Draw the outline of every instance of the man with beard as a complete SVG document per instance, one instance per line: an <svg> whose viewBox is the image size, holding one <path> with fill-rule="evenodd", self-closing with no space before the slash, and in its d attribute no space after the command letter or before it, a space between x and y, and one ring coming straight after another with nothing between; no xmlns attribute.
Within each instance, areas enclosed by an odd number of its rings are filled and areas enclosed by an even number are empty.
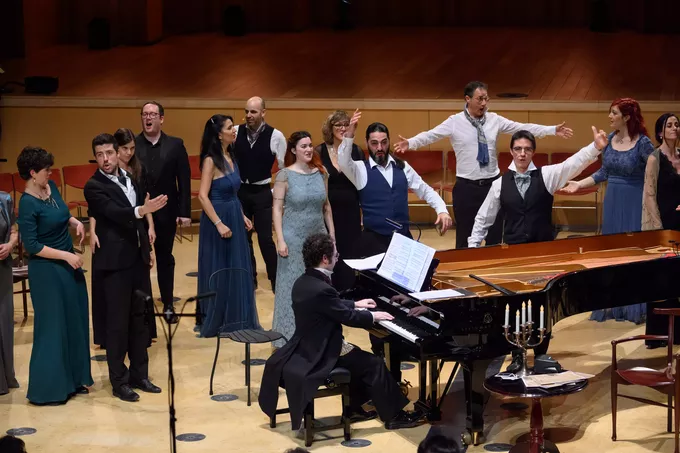
<svg viewBox="0 0 680 453"><path fill-rule="evenodd" d="M149 194L143 194L130 174L118 167L118 143L111 134L100 134L93 139L92 148L99 168L84 186L84 195L88 203L89 215L96 219L99 242L99 250L93 256L93 278L97 279L105 299L103 306L107 307L106 320L106 354L110 380L113 388L113 395L124 401L133 402L138 400L139 396L132 388L137 388L149 393L160 393L161 389L150 382L148 375L148 352L149 333L144 316L145 302L139 293L148 295L151 291L150 269L154 262L144 216L164 208L168 200L168 196L160 195L150 200ZM126 354L130 362L129 370L125 363Z"/></svg>
<svg viewBox="0 0 680 453"><path fill-rule="evenodd" d="M467 84L464 90L465 106L463 111L451 116L432 130L420 133L409 139L399 136L400 140L394 146L395 153L402 153L410 149L415 150L431 144L445 138L449 139L456 156L456 181L453 191L453 211L456 222L456 248L466 248L474 223L474 219L492 184L500 175L497 159L496 144L497 138L500 133L512 134L520 130L526 130L539 138L549 135L556 135L567 139L573 135L573 131L562 124L555 126L546 126L514 122L487 110L489 99L486 83L474 81ZM487 238L487 244L496 244L500 242L502 225L498 222L490 228Z"/></svg>
<svg viewBox="0 0 680 453"><path fill-rule="evenodd" d="M155 249L157 262L158 283L165 311L172 311L173 301L175 260L172 254L177 224L188 228L191 223L190 213L191 205L191 174L187 152L182 139L166 135L161 129L164 121L164 107L160 104L151 100L143 105L141 115L143 132L135 138L136 154L146 169L148 177L147 188L152 198L164 193L168 197L167 206L153 214L156 233Z"/></svg>
<svg viewBox="0 0 680 453"><path fill-rule="evenodd" d="M253 230L257 232L259 248L265 262L268 277L274 292L278 254L272 238L272 212L273 198L270 186L273 163L278 159L279 168L283 168L287 144L283 133L269 125L265 121L266 109L264 100L259 97L252 97L247 102L245 109L246 123L236 127L236 140L233 147L242 182L238 194L245 216L252 220L254 227L248 234L254 282L257 289L257 280L256 263L252 240Z"/></svg>
<svg viewBox="0 0 680 453"><path fill-rule="evenodd" d="M388 128L382 123L373 123L366 129L366 142L370 156L368 161L352 161L351 153L354 137L361 113L357 110L353 115L338 151L338 163L341 170L358 190L363 216L363 229L357 249L367 256L378 254L386 251L396 228L388 219L395 221L402 226L396 232L411 238L409 227L408 193L409 189L438 212L435 224L443 234L451 227L452 220L441 197L422 179L408 163L392 156L390 152L390 141ZM397 347L391 349L389 360L391 373L398 383L401 379L400 361L406 357ZM383 340L371 335L372 349L376 355L384 356Z"/></svg>
<svg viewBox="0 0 680 453"><path fill-rule="evenodd" d="M396 228L389 220L393 220L402 226L396 232L411 238L409 227L408 194L409 189L436 211L437 217L435 224L443 234L451 227L452 220L441 197L428 185L422 179L408 163L391 155L389 131L385 125L377 122L369 125L366 131L366 142L370 156L368 161L355 161L350 157L355 133L361 114L358 110L353 115L338 152L338 163L341 170L358 190L363 216L363 230L357 250L368 256L386 251Z"/></svg>

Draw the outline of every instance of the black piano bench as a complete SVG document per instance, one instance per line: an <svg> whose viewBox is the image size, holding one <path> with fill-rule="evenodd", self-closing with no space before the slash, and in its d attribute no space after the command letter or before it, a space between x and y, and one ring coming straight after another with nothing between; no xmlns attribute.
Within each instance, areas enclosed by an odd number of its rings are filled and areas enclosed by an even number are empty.
<svg viewBox="0 0 680 453"><path fill-rule="evenodd" d="M347 441L351 440L350 424L349 413L349 386L351 378L350 371L344 368L339 367L332 369L324 384L317 391L313 399L305 409L303 416L304 429L305 433L305 447L311 447L315 433L336 429L343 428L344 438ZM339 423L334 425L314 427L314 401L315 399L341 395L342 399L342 415ZM289 408L277 409L274 416L270 418L270 428L276 428L276 415L290 413ZM285 384L282 380L281 387L285 388Z"/></svg>

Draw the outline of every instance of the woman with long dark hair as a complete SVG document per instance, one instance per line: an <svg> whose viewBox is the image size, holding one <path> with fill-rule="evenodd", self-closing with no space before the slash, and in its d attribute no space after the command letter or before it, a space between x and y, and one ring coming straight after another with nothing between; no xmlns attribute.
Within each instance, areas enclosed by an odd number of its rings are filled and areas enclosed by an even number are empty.
<svg viewBox="0 0 680 453"><path fill-rule="evenodd" d="M119 168L132 177L142 193L146 193L148 188L146 171L135 153L135 135L130 129L120 128L114 133L114 137L118 144ZM93 329L93 343L99 345L102 349L106 349L106 308L103 303L105 299L100 292L100 288L93 282L101 281L92 277L92 307ZM150 334L149 347L153 339L157 337L157 332L152 295L150 293L146 309L147 317L146 321L148 325ZM93 263L96 258L96 250L99 246L99 241L96 232L96 221L93 217L89 217L90 229L90 243ZM152 214L146 214L145 219L147 224L149 239L152 247L156 237Z"/></svg>
<svg viewBox="0 0 680 453"><path fill-rule="evenodd" d="M231 154L231 148L236 136L232 117L215 113L206 123L202 137L200 154L201 180L198 198L203 208L199 234L198 292L217 291L217 296L201 303L200 308L203 318L200 333L202 337L213 337L221 332L260 328L256 307L249 247L246 232L252 228L250 220L245 217L237 195L241 182L238 168ZM214 272L227 268L233 270L220 273L210 281Z"/></svg>
<svg viewBox="0 0 680 453"><path fill-rule="evenodd" d="M642 230L670 229L680 231L680 161L680 136L680 119L674 113L665 113L658 118L655 127L655 137L659 145L648 158L646 167L643 199L642 222ZM653 308L679 308L680 304L677 298L660 302L647 304L647 314L646 335L668 335L668 316L653 314ZM652 349L658 347L667 346L666 342L655 340L646 340L646 347ZM680 332L680 317L676 317L674 331ZM680 333L675 337L674 344L680 344Z"/></svg>
<svg viewBox="0 0 680 453"><path fill-rule="evenodd" d="M642 199L645 170L648 158L655 148L648 137L643 116L638 102L630 98L620 98L612 102L609 113L610 127L615 130L609 136L609 143L602 153L602 167L591 176L577 182L572 180L564 189L569 193L607 181L607 187L603 205L603 219L602 234L610 234L641 231L642 225ZM630 306L594 311L590 320L602 321L612 318L631 321L637 324L645 322L646 304L635 304Z"/></svg>
<svg viewBox="0 0 680 453"><path fill-rule="evenodd" d="M295 330L295 321L292 306L291 292L295 280L303 274L305 270L302 254L302 246L305 239L312 234L321 233L329 233L335 240L335 232L332 213L327 191L328 174L321 161L319 154L314 151L310 134L304 130L293 133L288 140L287 149L284 160L285 166L276 176L273 192L273 224L277 239L278 259L276 281L275 306L273 321L273 330L279 332L287 339L291 338ZM273 347L281 347L286 342L282 339L273 343Z"/></svg>

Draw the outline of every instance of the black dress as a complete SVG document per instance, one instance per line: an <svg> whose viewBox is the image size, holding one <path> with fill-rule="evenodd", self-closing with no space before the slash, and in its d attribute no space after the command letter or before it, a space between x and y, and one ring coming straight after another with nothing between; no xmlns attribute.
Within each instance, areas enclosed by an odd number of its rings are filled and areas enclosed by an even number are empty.
<svg viewBox="0 0 680 453"><path fill-rule="evenodd" d="M667 157L663 153L659 153L659 171L657 187L657 203L663 228L680 231L680 211L676 211L677 206L680 205L680 176L674 168L672 164ZM677 298L660 302L647 304L647 314L646 335L667 335L668 331L668 316L657 315L653 313L653 308L680 308L680 303ZM680 344L680 317L675 317L675 335L674 344ZM653 342L647 341L647 345L658 345Z"/></svg>
<svg viewBox="0 0 680 453"><path fill-rule="evenodd" d="M357 256L354 247L354 243L361 234L361 215L358 192L350 180L334 166L330 158L327 145L324 143L316 148L329 175L328 184L328 196L332 211L335 230L337 248L340 258L335 267L332 279L334 287L340 291L354 287L354 273L342 260L348 258L353 258ZM356 145L352 146L352 159L356 161L364 161L363 151Z"/></svg>

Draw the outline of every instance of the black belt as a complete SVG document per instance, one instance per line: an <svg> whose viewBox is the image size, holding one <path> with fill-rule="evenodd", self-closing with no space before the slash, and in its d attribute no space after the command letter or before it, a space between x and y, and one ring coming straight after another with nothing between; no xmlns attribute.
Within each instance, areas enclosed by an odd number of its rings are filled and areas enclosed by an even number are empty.
<svg viewBox="0 0 680 453"><path fill-rule="evenodd" d="M500 174L496 176L491 178L490 178L475 180L468 179L460 177L456 177L456 182L462 182L473 185L478 186L485 186L490 185L492 184L494 180L498 179L501 175Z"/></svg>

